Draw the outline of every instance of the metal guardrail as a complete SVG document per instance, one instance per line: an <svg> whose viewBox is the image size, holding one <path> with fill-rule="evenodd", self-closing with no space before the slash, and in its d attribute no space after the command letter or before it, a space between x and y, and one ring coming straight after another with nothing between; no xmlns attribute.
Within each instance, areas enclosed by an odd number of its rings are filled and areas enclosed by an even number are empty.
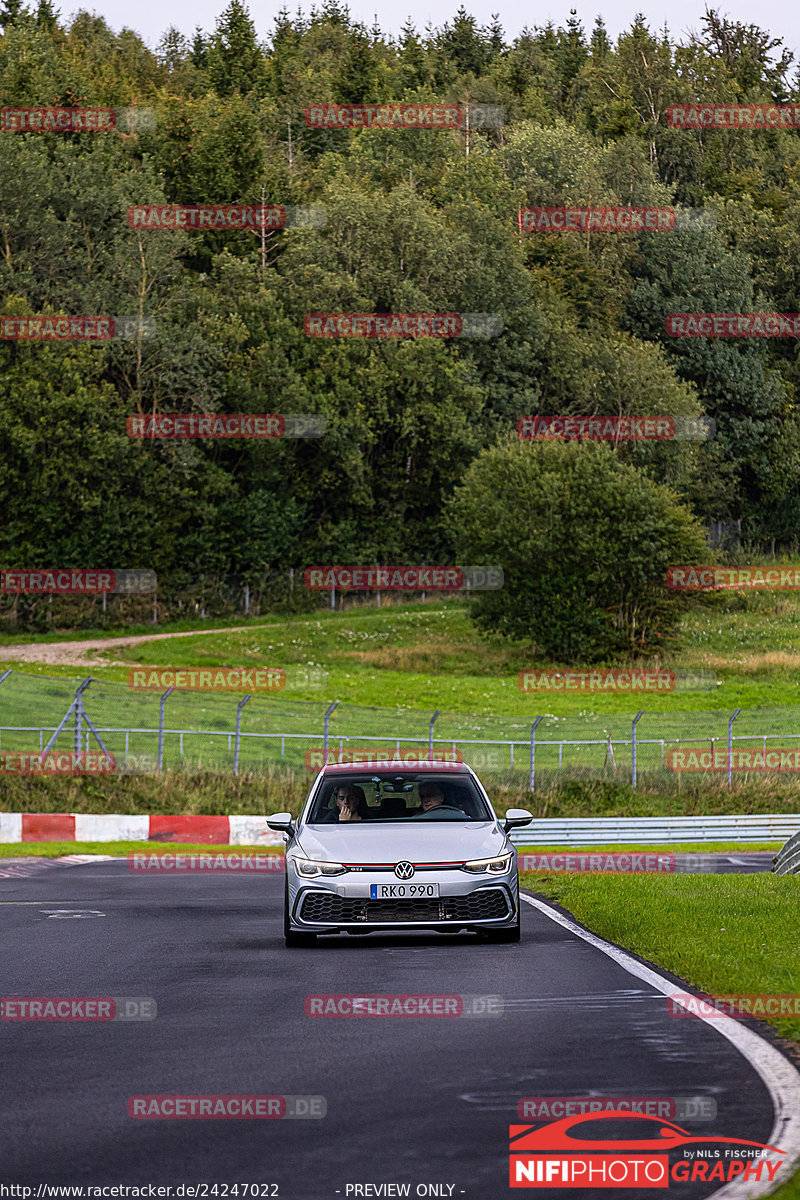
<svg viewBox="0 0 800 1200"><path fill-rule="evenodd" d="M774 861L773 872L777 874L800 874L800 831L788 840L779 852Z"/></svg>
<svg viewBox="0 0 800 1200"><path fill-rule="evenodd" d="M516 845L585 846L615 844L657 844L707 842L776 842L795 835L787 845L795 844L796 870L800 868L800 814L749 814L745 815L704 816L695 817L673 816L666 817L535 819L528 826L512 831L509 839Z"/></svg>

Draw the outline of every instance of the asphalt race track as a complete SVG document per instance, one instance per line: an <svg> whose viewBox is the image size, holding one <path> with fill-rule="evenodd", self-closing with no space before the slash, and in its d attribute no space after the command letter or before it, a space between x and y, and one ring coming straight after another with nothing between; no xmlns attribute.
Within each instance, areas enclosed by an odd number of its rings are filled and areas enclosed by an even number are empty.
<svg viewBox="0 0 800 1200"><path fill-rule="evenodd" d="M508 1131L521 1097L583 1095L714 1098L719 1114L712 1126L681 1122L691 1130L768 1142L775 1114L766 1087L747 1060L707 1022L670 1017L664 997L584 940L525 903L522 944L493 946L468 935L341 938L313 949L285 950L282 938L283 875L193 874L131 874L124 860L52 868L30 877L0 879L0 955L3 997L153 997L157 1018L138 1022L3 1021L0 1025L0 1183L80 1184L276 1183L279 1200L333 1200L353 1184L410 1183L439 1185L435 1195L487 1200L518 1194L508 1188ZM247 1120L133 1119L126 1111L130 1096L165 1095L322 1095L328 1110L324 1119ZM500 995L503 1015L435 1018L313 1018L304 1013L307 994ZM709 1197L720 1183L670 1184L671 1196ZM659 1191L631 1188L623 1192L633 1200ZM610 1196L614 1191L585 1189L579 1195Z"/></svg>

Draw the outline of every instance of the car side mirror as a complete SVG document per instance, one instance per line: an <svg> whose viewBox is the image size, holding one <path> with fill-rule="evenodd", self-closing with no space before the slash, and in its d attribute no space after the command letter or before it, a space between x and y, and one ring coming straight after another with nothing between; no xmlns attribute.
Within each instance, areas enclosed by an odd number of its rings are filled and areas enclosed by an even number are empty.
<svg viewBox="0 0 800 1200"><path fill-rule="evenodd" d="M529 825L533 819L531 814L522 809L511 808L506 811L504 822L504 832L506 833L515 828L520 828Z"/></svg>
<svg viewBox="0 0 800 1200"><path fill-rule="evenodd" d="M294 833L294 819L291 813L285 812L272 815L267 818L267 824L269 828L275 831L284 833L291 837Z"/></svg>

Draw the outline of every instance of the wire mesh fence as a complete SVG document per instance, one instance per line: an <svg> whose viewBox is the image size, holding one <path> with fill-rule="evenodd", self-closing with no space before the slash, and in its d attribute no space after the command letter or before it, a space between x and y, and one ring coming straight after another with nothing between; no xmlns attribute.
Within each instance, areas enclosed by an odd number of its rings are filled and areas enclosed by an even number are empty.
<svg viewBox="0 0 800 1200"><path fill-rule="evenodd" d="M614 778L652 786L701 775L723 783L753 772L800 772L800 707L559 716L543 713L536 718L370 707L345 702L307 701L228 693L173 690L157 693L89 678L78 687L74 679L28 674L10 670L0 675L0 747L5 771L13 769L13 757L65 749L80 751L106 749L120 770L159 770L185 766L240 773L284 769L312 776L325 760L376 760L429 754L461 759L492 781L536 789L570 778Z"/></svg>

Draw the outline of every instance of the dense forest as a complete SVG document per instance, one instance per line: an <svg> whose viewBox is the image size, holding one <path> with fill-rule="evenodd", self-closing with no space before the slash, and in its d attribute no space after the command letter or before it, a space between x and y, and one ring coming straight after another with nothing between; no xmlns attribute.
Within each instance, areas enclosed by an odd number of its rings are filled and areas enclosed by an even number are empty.
<svg viewBox="0 0 800 1200"><path fill-rule="evenodd" d="M703 441L617 443L606 452L690 510L699 525L735 528L745 544L763 551L796 544L800 512L800 369L795 338L675 338L666 331L667 313L800 311L800 135L796 129L671 128L664 115L671 104L798 102L800 79L780 38L709 9L682 43L639 18L613 44L601 20L587 33L574 10L565 28L532 28L509 40L497 19L484 29L463 9L438 29L405 25L396 41L357 23L333 0L309 16L281 11L264 41L242 0L231 0L212 32L167 30L154 53L131 29L114 34L102 18L81 11L65 26L47 0L34 9L5 0L0 11L0 106L134 107L155 116L108 132L3 132L0 136L0 285L2 314L115 314L147 319L149 335L97 343L0 341L0 560L5 567L130 567L156 570L164 612L233 607L243 586L264 600L307 563L463 563L464 485L484 463L483 484L529 450L543 472L559 443L520 444L516 421L524 414L665 415L713 420L714 436ZM323 437L151 440L127 436L128 418L155 413L315 414L326 422ZM489 314L500 321L490 337L309 338L303 319L313 312ZM127 211L138 204L270 204L316 217L277 228L208 231L131 228ZM306 120L308 106L388 102L453 104L503 117L464 128L323 128ZM518 224L521 207L566 205L675 206L676 228L659 232L524 232ZM14 615L33 615L42 600L14 598Z"/></svg>

